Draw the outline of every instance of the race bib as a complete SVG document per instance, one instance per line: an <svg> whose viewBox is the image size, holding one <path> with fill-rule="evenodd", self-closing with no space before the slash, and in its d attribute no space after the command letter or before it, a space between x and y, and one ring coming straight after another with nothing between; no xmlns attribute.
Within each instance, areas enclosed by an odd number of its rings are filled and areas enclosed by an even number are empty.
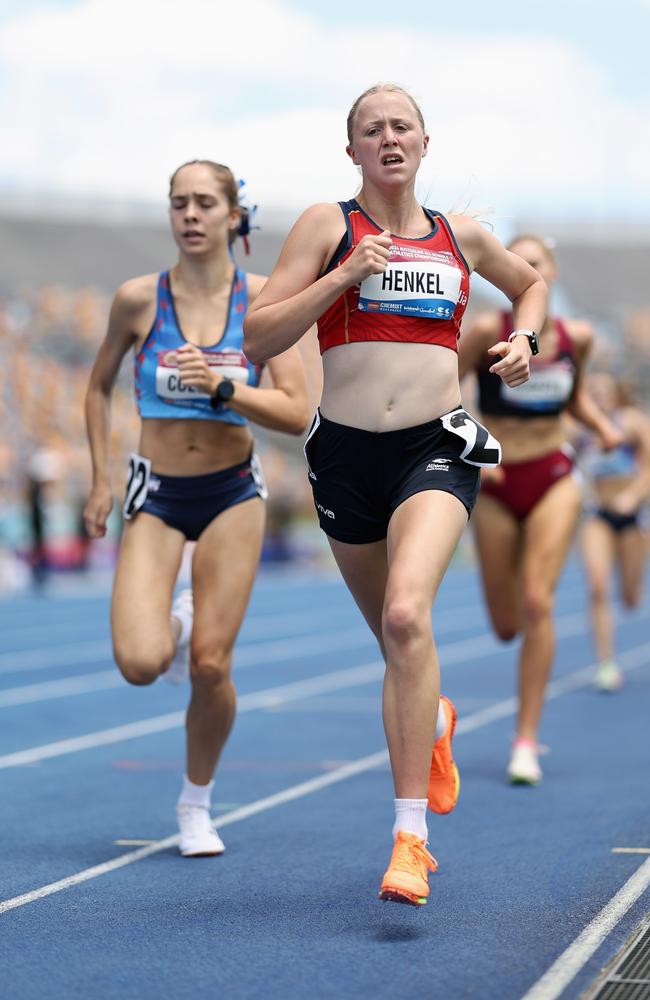
<svg viewBox="0 0 650 1000"><path fill-rule="evenodd" d="M479 467L495 467L501 463L501 448L500 444L485 427L463 409L459 408L444 415L440 418L444 428L461 440L463 447L460 458L468 464Z"/></svg>
<svg viewBox="0 0 650 1000"><path fill-rule="evenodd" d="M386 270L381 274L373 274L364 279L360 286L359 311L373 312L447 320L452 318L460 298L462 274L452 255L418 248L393 245L390 251L391 255Z"/></svg>
<svg viewBox="0 0 650 1000"><path fill-rule="evenodd" d="M184 385L180 377L175 350L158 351L156 373L156 393L163 400L177 404L195 405L200 401L209 404L210 394L198 388ZM222 352L202 352L209 367L219 375L235 382L248 383L249 368L248 361L240 351L224 351Z"/></svg>
<svg viewBox="0 0 650 1000"><path fill-rule="evenodd" d="M545 410L557 411L558 407L569 399L573 390L575 378L575 369L569 361L559 361L555 363L531 368L529 380L513 389L502 382L500 388L501 398L511 406L529 410L535 410L543 414Z"/></svg>
<svg viewBox="0 0 650 1000"><path fill-rule="evenodd" d="M132 452L129 457L128 474L125 498L123 506L123 517L129 521L143 505L147 497L151 472L151 461Z"/></svg>

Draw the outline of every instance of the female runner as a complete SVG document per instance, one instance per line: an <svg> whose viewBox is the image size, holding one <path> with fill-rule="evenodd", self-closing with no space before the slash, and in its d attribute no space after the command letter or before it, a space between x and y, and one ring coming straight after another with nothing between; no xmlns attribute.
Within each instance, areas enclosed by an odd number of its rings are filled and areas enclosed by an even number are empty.
<svg viewBox="0 0 650 1000"><path fill-rule="evenodd" d="M90 376L86 405L87 428L93 467L92 490L84 514L90 536L103 537L113 500L108 467L109 418L112 389L125 353L133 348L136 399L142 421L138 455L132 455L124 509L125 523L112 596L112 630L115 659L127 682L147 686L170 668L181 675L189 653L192 693L187 714L187 771L178 805L181 853L185 856L214 855L225 848L211 824L209 810L214 770L234 721L236 696L231 676L232 650L247 605L259 561L263 535L265 491L248 421L296 435L302 433L309 416L304 374L297 349L290 349L268 363L273 388L258 388L261 368L250 363L243 353L243 317L266 279L241 271L233 262L229 249L242 224L237 182L229 168L209 161L192 161L176 169L170 184L171 229L179 250L178 263L168 272L133 278L119 288L112 306L107 333ZM182 594L170 615L174 587L185 543L196 540L192 566L192 591Z"/></svg>
<svg viewBox="0 0 650 1000"><path fill-rule="evenodd" d="M479 465L499 462L499 444L461 408L457 361L457 340L472 269L481 273L513 299L518 327L536 329L544 318L546 284L526 262L509 252L474 220L461 216L447 218L418 204L414 192L416 174L430 143L420 109L409 94L394 85L377 85L356 99L348 117L348 154L362 172L362 189L353 201L311 206L298 220L288 238L272 276L246 318L245 349L258 364L293 346L316 321L324 368L324 392L305 448L318 516L347 585L378 640L386 661L383 713L396 797L393 855L379 892L382 898L421 905L428 895L428 871L437 867L427 850L426 806L443 813L454 808L459 780L450 751L456 711L443 698L438 726L439 666L432 634L431 611L438 587L476 499ZM493 371L512 386L528 378L529 337L519 336L492 349Z"/></svg>
<svg viewBox="0 0 650 1000"><path fill-rule="evenodd" d="M510 313L482 314L463 338L460 354L461 379L469 370L478 375L478 406L489 430L500 438L505 462L497 469L484 474L473 522L486 600L497 636L507 641L522 632L523 640L519 657L519 706L517 727L507 774L512 783L537 784L543 777L538 759L537 734L554 655L555 642L553 620L554 593L575 532L581 504L581 492L573 470L572 450L567 447L567 429L561 414L566 410L599 435L603 447L610 448L620 440L615 429L583 389L583 372L594 334L586 322L545 317L538 336L539 354L532 360L530 381L515 390L495 379L484 360L486 348L499 338L506 343L516 321ZM511 252L533 266L549 285L555 279L557 270L553 253L541 238L522 234L508 244Z"/></svg>
<svg viewBox="0 0 650 1000"><path fill-rule="evenodd" d="M623 682L623 674L616 662L614 647L614 628L611 601L612 580L615 570L619 571L622 600L626 607L634 609L639 603L647 557L645 541L640 524L640 509L650 494L650 421L640 409L630 404L619 382L610 373L600 372L589 375L589 389L593 397L623 435L623 443L606 453L592 442L580 451L580 466L587 478L591 501L581 533L581 548L588 581L593 632L597 661L595 685L599 690L608 692L618 690Z"/></svg>

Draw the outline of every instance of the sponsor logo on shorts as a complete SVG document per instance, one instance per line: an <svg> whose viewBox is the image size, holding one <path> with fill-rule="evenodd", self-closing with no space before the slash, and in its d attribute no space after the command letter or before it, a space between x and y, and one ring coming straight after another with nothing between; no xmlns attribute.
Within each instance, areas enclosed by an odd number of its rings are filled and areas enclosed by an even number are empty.
<svg viewBox="0 0 650 1000"><path fill-rule="evenodd" d="M157 492L160 488L161 484L161 480L155 476L151 476L149 481L148 488L148 493L153 493Z"/></svg>
<svg viewBox="0 0 650 1000"><path fill-rule="evenodd" d="M324 508L320 503L316 504L318 510L325 516L329 517L331 519L335 519L335 513L329 509Z"/></svg>
<svg viewBox="0 0 650 1000"><path fill-rule="evenodd" d="M310 470L309 471L308 476L310 476L308 477L314 481L317 481L317 478L315 474Z"/></svg>
<svg viewBox="0 0 650 1000"><path fill-rule="evenodd" d="M426 472L434 471L449 472L450 461L449 459L435 459L429 463L426 468Z"/></svg>

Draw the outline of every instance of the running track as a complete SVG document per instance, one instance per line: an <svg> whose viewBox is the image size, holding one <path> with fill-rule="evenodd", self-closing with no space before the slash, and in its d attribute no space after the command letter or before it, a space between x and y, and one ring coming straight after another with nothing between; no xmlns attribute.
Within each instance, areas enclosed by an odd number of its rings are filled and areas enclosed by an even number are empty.
<svg viewBox="0 0 650 1000"><path fill-rule="evenodd" d="M428 906L420 910L379 902L375 894L390 851L391 789L379 712L382 667L372 640L341 583L333 575L261 575L235 656L240 713L217 780L214 811L228 850L222 858L186 860L176 854L174 808L183 766L183 709L187 692L159 682L151 689L128 688L111 663L105 592L58 587L45 598L21 596L0 602L0 780L2 784L0 887L0 992L4 1000L197 998L421 998L499 1000L579 998L649 909L650 849L650 603L620 619L619 642L628 682L619 696L597 695L587 683L592 659L580 569L572 563L561 584L557 669L541 736L552 752L542 760L547 780L537 789L507 787L503 779L513 722L513 645L501 646L490 636L474 571L456 567L448 574L433 618L443 662L443 689L456 701L460 716L456 752L462 779L460 806L448 818L429 815L430 847L439 862Z"/></svg>

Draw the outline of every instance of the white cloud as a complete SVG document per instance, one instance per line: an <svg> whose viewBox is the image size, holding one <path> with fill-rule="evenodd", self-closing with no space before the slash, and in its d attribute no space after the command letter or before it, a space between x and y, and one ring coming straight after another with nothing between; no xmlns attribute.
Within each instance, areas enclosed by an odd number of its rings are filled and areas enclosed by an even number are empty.
<svg viewBox="0 0 650 1000"><path fill-rule="evenodd" d="M610 93L607 75L572 46L547 36L439 35L434 28L370 26L361 34L296 11L277 0L218 5L211 0L89 0L73 7L37 9L6 24L0 38L0 55L5 67L5 92L0 103L0 132L6 139L0 159L0 177L17 179L23 188L50 188L72 193L159 199L165 196L166 177L179 162L196 155L222 159L248 180L251 197L267 206L297 208L311 202L349 196L356 187L356 174L345 154L345 116L355 94L379 79L397 79L421 101L432 138L431 151L421 170L420 190L443 209L469 187L478 205L492 204L500 215L527 206L539 212L608 205L620 198L650 214L650 163L643 150L650 126L650 108L618 102Z"/></svg>

